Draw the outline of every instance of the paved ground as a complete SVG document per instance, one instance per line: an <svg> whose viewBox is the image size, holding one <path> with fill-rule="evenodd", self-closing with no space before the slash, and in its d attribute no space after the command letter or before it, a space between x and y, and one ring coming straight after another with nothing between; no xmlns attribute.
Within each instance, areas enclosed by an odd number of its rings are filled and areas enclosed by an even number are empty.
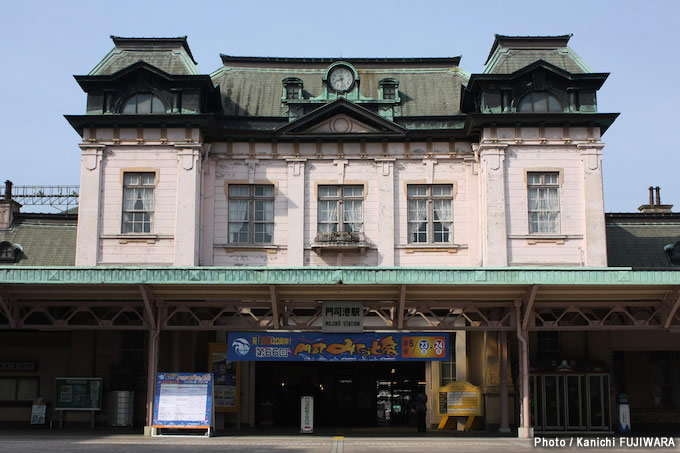
<svg viewBox="0 0 680 453"><path fill-rule="evenodd" d="M97 433L38 431L22 431L18 432L0 432L0 450L4 453L51 452L128 452L132 453L163 452L230 452L259 453L281 452L292 453L305 452L322 453L364 453L457 452L472 453L491 452L504 453L534 451L592 451L631 452L630 448L604 448L600 449L578 448L551 448L547 449L534 447L534 441L514 438L430 436L420 437L379 437L274 435L222 436L209 438L199 437L171 437L151 438L133 434L113 434L102 432ZM671 451L680 451L680 439L675 438L675 448ZM649 449L635 449L635 451L646 451ZM571 446L576 444L575 437Z"/></svg>

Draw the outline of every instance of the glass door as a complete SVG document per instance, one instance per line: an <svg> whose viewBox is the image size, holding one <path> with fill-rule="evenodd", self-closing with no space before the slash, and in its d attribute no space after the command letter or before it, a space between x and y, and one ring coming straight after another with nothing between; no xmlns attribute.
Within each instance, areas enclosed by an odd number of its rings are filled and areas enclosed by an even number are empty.
<svg viewBox="0 0 680 453"><path fill-rule="evenodd" d="M543 431L543 422L542 397L541 393L543 380L541 375L530 375L530 400L531 422L532 427L537 431Z"/></svg>
<svg viewBox="0 0 680 453"><path fill-rule="evenodd" d="M564 411L564 393L563 389L564 375L551 375L547 374L543 376L543 398L544 420L544 430L564 430L563 409Z"/></svg>
<svg viewBox="0 0 680 453"><path fill-rule="evenodd" d="M586 380L585 375L565 375L566 385L565 384L566 418L567 430L585 430L587 426L585 413L587 404L586 397Z"/></svg>
<svg viewBox="0 0 680 453"><path fill-rule="evenodd" d="M587 374L588 410L588 430L610 430L610 424L609 375L597 373Z"/></svg>

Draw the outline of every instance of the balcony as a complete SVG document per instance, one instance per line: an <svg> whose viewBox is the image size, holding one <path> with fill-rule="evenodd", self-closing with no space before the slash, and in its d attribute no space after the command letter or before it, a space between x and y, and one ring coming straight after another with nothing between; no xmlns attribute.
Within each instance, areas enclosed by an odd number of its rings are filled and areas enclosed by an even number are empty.
<svg viewBox="0 0 680 453"><path fill-rule="evenodd" d="M370 248L370 244L365 240L365 236L363 232L318 232L310 248L320 255L324 251L333 251L337 252L352 251L359 251L363 254L366 249Z"/></svg>

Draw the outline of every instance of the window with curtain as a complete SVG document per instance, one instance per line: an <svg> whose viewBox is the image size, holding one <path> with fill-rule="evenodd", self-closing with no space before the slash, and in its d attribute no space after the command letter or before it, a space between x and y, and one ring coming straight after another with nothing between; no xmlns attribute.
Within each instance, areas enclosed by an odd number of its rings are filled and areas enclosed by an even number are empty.
<svg viewBox="0 0 680 453"><path fill-rule="evenodd" d="M155 176L155 172L138 172L133 173L125 172L124 177L123 200L123 216L122 233L150 233L152 230L152 224L154 208L154 198Z"/></svg>
<svg viewBox="0 0 680 453"><path fill-rule="evenodd" d="M363 232L363 207L364 189L363 185L321 185L318 189L318 232L354 232L358 233Z"/></svg>
<svg viewBox="0 0 680 453"><path fill-rule="evenodd" d="M408 233L408 243L453 243L452 228L452 215L453 185L446 185L436 184L434 185L408 185L407 189Z"/></svg>
<svg viewBox="0 0 680 453"><path fill-rule="evenodd" d="M229 184L228 189L228 213L229 217L228 228L228 242L238 244L263 244L272 243L274 226L274 185L261 185Z"/></svg>
<svg viewBox="0 0 680 453"><path fill-rule="evenodd" d="M121 113L126 114L159 114L166 113L166 109L164 104L159 97L150 93L136 93L126 100L121 109Z"/></svg>
<svg viewBox="0 0 680 453"><path fill-rule="evenodd" d="M528 196L529 233L560 233L559 222L560 205L559 198L559 172L527 172Z"/></svg>
<svg viewBox="0 0 680 453"><path fill-rule="evenodd" d="M0 377L0 401L32 401L38 397L39 393L39 377L24 377L13 376L9 377Z"/></svg>
<svg viewBox="0 0 680 453"><path fill-rule="evenodd" d="M549 112L551 113L563 111L562 106L558 99L554 96L544 91L537 91L533 92L530 92L520 99L517 105L517 112Z"/></svg>

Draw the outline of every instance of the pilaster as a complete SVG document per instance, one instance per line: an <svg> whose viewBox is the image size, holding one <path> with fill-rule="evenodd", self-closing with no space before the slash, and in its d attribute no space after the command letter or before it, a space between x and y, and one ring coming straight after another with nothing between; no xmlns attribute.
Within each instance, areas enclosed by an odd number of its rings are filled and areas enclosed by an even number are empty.
<svg viewBox="0 0 680 453"><path fill-rule="evenodd" d="M508 264L505 188L505 156L506 144L491 143L489 144L480 144L478 150L480 169L481 220L482 254L483 266L496 267L504 267Z"/></svg>
<svg viewBox="0 0 680 453"><path fill-rule="evenodd" d="M378 190L378 210L379 214L378 233L378 266L392 267L395 263L395 224L394 213L395 209L394 188L394 163L395 159L376 159L377 168Z"/></svg>
<svg viewBox="0 0 680 453"><path fill-rule="evenodd" d="M306 159L287 159L288 199L288 242L287 249L289 266L304 266L304 227L305 205L305 165Z"/></svg>
<svg viewBox="0 0 680 453"><path fill-rule="evenodd" d="M101 145L89 143L83 143L79 145L81 149L81 168L80 187L88 189L80 191L79 200L76 251L75 265L80 266L97 266L98 258L101 210L101 191L102 167L105 145Z"/></svg>
<svg viewBox="0 0 680 453"><path fill-rule="evenodd" d="M577 145L580 152L582 168L583 184L584 226L585 254L585 267L607 267L606 232L604 212L603 184L602 173L602 155L603 143L589 143Z"/></svg>
<svg viewBox="0 0 680 453"><path fill-rule="evenodd" d="M175 253L174 266L194 266L198 265L200 204L200 192L201 158L204 146L200 144L176 144L178 164L177 177L177 191L175 233Z"/></svg>

